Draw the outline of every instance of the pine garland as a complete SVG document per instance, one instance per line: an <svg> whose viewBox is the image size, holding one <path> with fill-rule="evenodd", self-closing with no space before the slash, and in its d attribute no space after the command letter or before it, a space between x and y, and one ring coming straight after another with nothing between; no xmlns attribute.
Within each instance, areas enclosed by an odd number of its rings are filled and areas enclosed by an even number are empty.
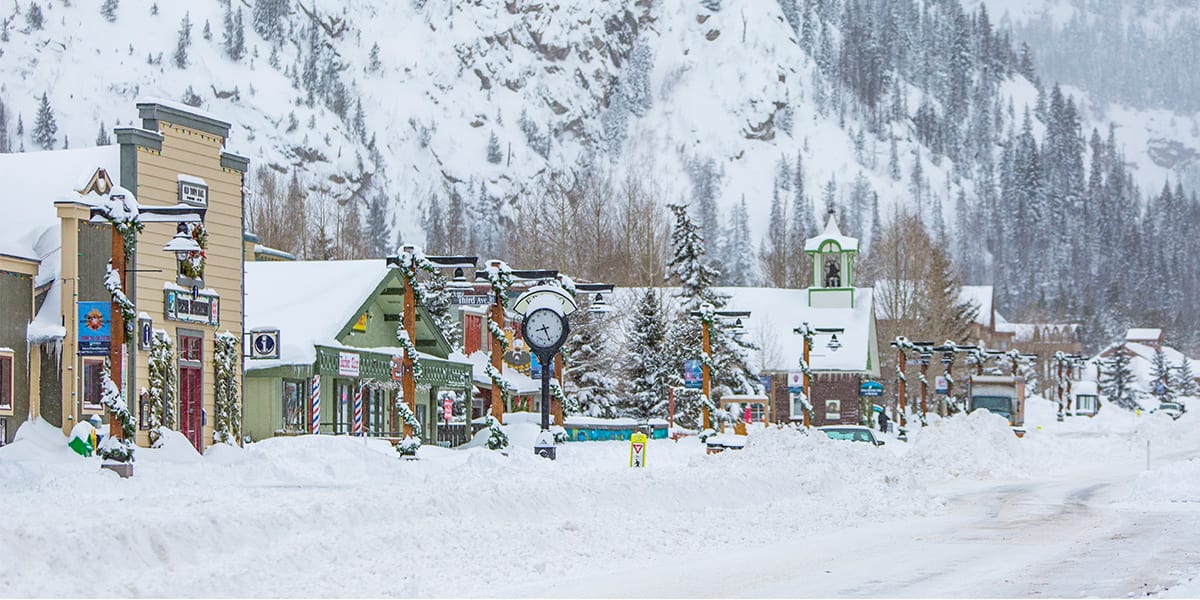
<svg viewBox="0 0 1200 600"><path fill-rule="evenodd" d="M404 438L401 442L396 445L396 451L402 456L414 456L421 445L420 437L422 430L421 424L405 400L401 398L397 402L397 410L404 423L412 428L412 435Z"/></svg>
<svg viewBox="0 0 1200 600"><path fill-rule="evenodd" d="M485 372L491 381L494 390L499 390L503 401L507 405L515 389L505 380L501 376L489 362L485 366Z"/></svg>
<svg viewBox="0 0 1200 600"><path fill-rule="evenodd" d="M192 227L190 235L199 246L201 250L197 252L189 252L188 258L183 261L181 265L181 271L183 275L189 278L197 280L203 280L206 261L206 251L208 243L208 233L202 223L197 223Z"/></svg>
<svg viewBox="0 0 1200 600"><path fill-rule="evenodd" d="M487 426L490 434L487 443L488 450L503 450L509 446L509 441L507 436L502 429L497 419L489 411L487 418Z"/></svg>
<svg viewBox="0 0 1200 600"><path fill-rule="evenodd" d="M169 429L176 428L174 407L176 386L174 364L175 358L173 342L164 331L156 331L152 339L148 368L149 387L148 391L151 401L150 424L150 440L152 445L156 444L161 436L160 426Z"/></svg>
<svg viewBox="0 0 1200 600"><path fill-rule="evenodd" d="M419 355L413 342L408 335L403 323L403 315L401 315L401 323L397 328L396 335L401 346L405 351L412 363L414 380L419 380L423 373Z"/></svg>
<svg viewBox="0 0 1200 600"><path fill-rule="evenodd" d="M507 296L507 292L514 282L512 272L506 263L501 262L498 267L488 267L481 272L488 282L499 304L502 311L507 310L509 305L509 300ZM489 333L504 352L508 350L508 341L502 330L496 324L493 318L487 319ZM489 310L496 310L494 306Z"/></svg>
<svg viewBox="0 0 1200 600"><path fill-rule="evenodd" d="M101 206L102 215L123 239L123 248L126 260L131 259L135 252L137 241L137 235L144 230L144 224L140 221L140 217L136 207L136 200L132 213L118 216L113 214L113 201L110 196L109 203Z"/></svg>
<svg viewBox="0 0 1200 600"><path fill-rule="evenodd" d="M99 453L104 459L119 462L129 462L133 460L134 448L132 440L136 432L135 422L120 389L111 377L110 361L106 357L101 374L101 400L111 415L115 417L121 427L123 439L118 439L114 436L107 436L104 441L100 444Z"/></svg>
<svg viewBox="0 0 1200 600"><path fill-rule="evenodd" d="M108 290L121 313L123 318L126 336L132 335L135 329L137 316L135 304L123 293L121 277L112 267L112 261L109 260L106 267L106 274L103 281L104 286Z"/></svg>
<svg viewBox="0 0 1200 600"><path fill-rule="evenodd" d="M214 437L218 443L235 444L240 437L241 428L237 381L237 372L239 360L238 341L237 336L227 331L217 335L214 341L215 392L214 403Z"/></svg>

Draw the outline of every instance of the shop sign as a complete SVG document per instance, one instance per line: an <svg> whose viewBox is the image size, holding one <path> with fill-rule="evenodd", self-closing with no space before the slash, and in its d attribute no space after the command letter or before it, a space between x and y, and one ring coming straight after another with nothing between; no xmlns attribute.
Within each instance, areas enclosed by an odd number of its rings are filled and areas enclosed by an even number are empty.
<svg viewBox="0 0 1200 600"><path fill-rule="evenodd" d="M358 354L346 352L339 352L338 370L338 374L342 376L358 377L360 372L360 358Z"/></svg>
<svg viewBox="0 0 1200 600"><path fill-rule="evenodd" d="M111 338L111 302L78 302L78 354L82 356L107 356L110 350Z"/></svg>
<svg viewBox="0 0 1200 600"><path fill-rule="evenodd" d="M178 290L165 290L164 311L167 320L215 326L219 325L219 297L197 293L194 289L191 294Z"/></svg>
<svg viewBox="0 0 1200 600"><path fill-rule="evenodd" d="M703 389L703 383L702 360L684 360L684 380L685 388L690 389Z"/></svg>
<svg viewBox="0 0 1200 600"><path fill-rule="evenodd" d="M866 381L861 384L859 395L862 397L878 397L883 395L883 385L880 383L872 381Z"/></svg>
<svg viewBox="0 0 1200 600"><path fill-rule="evenodd" d="M788 389L789 393L801 393L804 389L804 384L803 371L788 371Z"/></svg>

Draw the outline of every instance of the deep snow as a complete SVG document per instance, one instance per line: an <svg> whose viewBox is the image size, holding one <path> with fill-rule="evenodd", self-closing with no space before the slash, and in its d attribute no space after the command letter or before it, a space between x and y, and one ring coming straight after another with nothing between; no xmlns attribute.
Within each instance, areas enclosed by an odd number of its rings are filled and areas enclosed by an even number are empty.
<svg viewBox="0 0 1200 600"><path fill-rule="evenodd" d="M177 432L168 434L161 448L140 450L134 478L124 480L71 453L59 431L42 422L23 425L16 442L0 450L0 479L7 508L0 559L9 569L4 596L494 596L555 595L554 582L590 576L632 559L665 566L703 549L732 556L747 548L804 543L836 531L859 531L896 519L939 519L954 516L948 494L1006 482L1029 482L1045 476L1082 481L1114 464L1140 464L1151 439L1151 469L1139 475L1125 503L1184 512L1200 499L1200 460L1200 434L1190 413L1177 422L1160 415L1135 416L1107 406L1097 417L1054 422L1054 404L1034 397L1028 407L1028 436L1018 441L1001 418L985 414L936 419L925 429L913 428L909 444L888 436L884 447L833 441L792 429L754 428L745 449L707 456L696 439L650 441L646 469L630 470L628 442L567 443L554 463L533 456L534 415L514 415L507 428L514 445L506 455L480 448L453 450L424 446L417 461L401 461L386 442L326 435L271 439L241 448L215 445L200 457Z"/></svg>

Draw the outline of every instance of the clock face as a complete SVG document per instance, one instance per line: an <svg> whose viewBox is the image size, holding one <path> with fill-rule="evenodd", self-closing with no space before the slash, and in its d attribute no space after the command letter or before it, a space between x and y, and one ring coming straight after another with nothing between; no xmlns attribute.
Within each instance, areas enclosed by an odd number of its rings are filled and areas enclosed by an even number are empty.
<svg viewBox="0 0 1200 600"><path fill-rule="evenodd" d="M563 319L551 309L542 308L531 312L526 316L523 326L526 339L531 346L538 349L546 349L553 348L561 344L565 335Z"/></svg>

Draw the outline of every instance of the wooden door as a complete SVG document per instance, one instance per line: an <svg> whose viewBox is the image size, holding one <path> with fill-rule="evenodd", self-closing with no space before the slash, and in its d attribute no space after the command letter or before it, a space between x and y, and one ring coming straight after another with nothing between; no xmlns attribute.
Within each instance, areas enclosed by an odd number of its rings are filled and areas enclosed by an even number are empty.
<svg viewBox="0 0 1200 600"><path fill-rule="evenodd" d="M203 429L204 425L202 375L202 349L203 338L199 336L179 334L179 408L180 430L199 453L204 451Z"/></svg>

